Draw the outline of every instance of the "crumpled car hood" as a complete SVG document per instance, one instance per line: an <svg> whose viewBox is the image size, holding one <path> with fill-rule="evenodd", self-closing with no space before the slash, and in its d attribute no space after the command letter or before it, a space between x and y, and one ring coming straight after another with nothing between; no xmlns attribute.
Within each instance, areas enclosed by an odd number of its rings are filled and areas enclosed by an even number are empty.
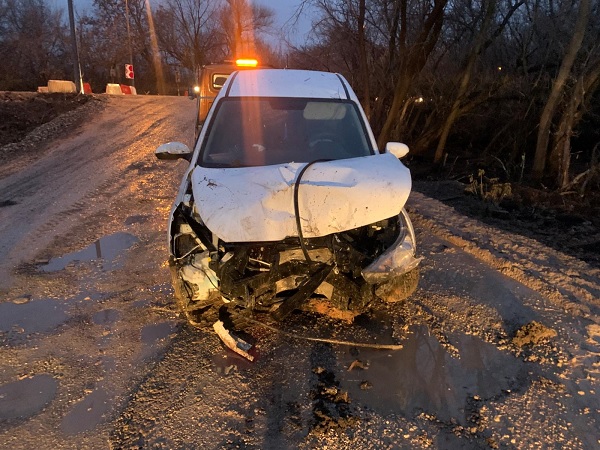
<svg viewBox="0 0 600 450"><path fill-rule="evenodd" d="M411 187L410 171L393 155L386 153L357 158L320 162L309 167L303 175L299 188L298 202L303 236L307 238L324 236L370 224L399 214L407 200ZM287 237L298 236L294 207L294 186L297 176L307 163L291 163L277 165L239 168L209 168L198 166L192 171L192 187L197 211L206 226L224 242L247 242L278 241Z"/></svg>

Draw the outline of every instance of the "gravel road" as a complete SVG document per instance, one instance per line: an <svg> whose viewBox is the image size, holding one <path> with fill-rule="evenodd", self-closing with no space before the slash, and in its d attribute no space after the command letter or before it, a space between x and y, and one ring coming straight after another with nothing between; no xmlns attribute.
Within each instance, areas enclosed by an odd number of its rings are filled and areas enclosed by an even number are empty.
<svg viewBox="0 0 600 450"><path fill-rule="evenodd" d="M192 145L195 105L186 98L145 96L129 97L99 97L76 110L79 119L63 129L55 124L53 138L25 139L28 151L0 150L4 156L0 177L0 440L8 449L151 448L244 448L248 449L345 448L548 448L587 449L600 447L600 269L533 239L460 215L455 209L414 191L408 205L424 259L418 291L406 302L378 306L349 324L311 313L294 313L280 328L285 334L257 326L248 329L259 356L253 364L226 350L211 331L188 327L174 309L166 259L166 219L186 163L158 161L152 155L157 145L174 139ZM400 350L388 351L307 341L302 336L402 345Z"/></svg>

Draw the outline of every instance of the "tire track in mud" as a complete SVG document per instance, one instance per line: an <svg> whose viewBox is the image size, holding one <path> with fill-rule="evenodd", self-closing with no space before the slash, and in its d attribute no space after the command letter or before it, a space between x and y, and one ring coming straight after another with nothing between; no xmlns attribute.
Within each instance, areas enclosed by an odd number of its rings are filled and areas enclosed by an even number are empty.
<svg viewBox="0 0 600 450"><path fill-rule="evenodd" d="M101 236L124 228L140 237L140 244L129 249L125 259L127 266L121 270L105 271L97 262L72 265L56 273L41 273L31 266L19 276L13 292L32 292L34 296L49 296L66 305L73 305L70 319L60 328L43 337L38 346L33 339L33 348L17 348L17 352L30 368L31 362L47 356L37 351L37 347L57 355L64 367L61 371L53 368L47 370L60 380L60 395L43 411L29 422L0 429L0 434L6 433L17 448L34 448L33 441L40 448L105 448L108 423L116 418L127 396L140 382L140 375L152 370L154 363L149 356L160 358L159 350L163 342L151 337L165 328L152 307L142 310L135 303L148 304L148 298L161 306L165 295L145 294L148 285L166 282L165 270L159 270L162 261L157 256L158 229L162 239L163 223L158 224L175 194L175 187L180 179L181 168L157 161L152 152L159 143L188 134L183 132L193 127L194 114L186 116L175 111L178 99L164 98L155 105L163 119L156 120L153 114L134 127L145 134L143 139L123 127L111 130L114 137L101 133L86 141L92 143L76 161L87 160L80 168L93 168L79 176L88 184L72 183L77 195L58 197L60 203L43 210L44 220L39 228L32 226L41 239L36 239L37 255L41 251L49 257L74 249L81 249ZM114 323L109 319L106 327L96 315L107 310L120 312ZM145 215L144 227L135 221L127 226L127 217ZM48 428L41 443L36 427ZM149 193L142 191L143 183L148 183ZM161 200L155 201L153 192L159 192ZM82 361L91 361L94 367L88 368ZM79 375L79 365L86 376L83 380ZM107 141L117 144L112 148L107 148ZM2 380L15 378L13 373Z"/></svg>
<svg viewBox="0 0 600 450"><path fill-rule="evenodd" d="M224 348L210 327L201 329L183 325L162 358L131 393L129 402L114 425L114 430L111 434L111 447L124 449L164 447L169 448L263 448L292 449L307 441L307 437L325 434L332 430L342 430L358 422L358 413L347 396L339 401L332 392L338 392L335 374L340 370L331 346L327 344L299 341L290 342L270 331L260 328L248 330L257 341L258 358L253 364ZM310 325L316 320L328 328L332 326L325 320L295 318L293 326Z"/></svg>
<svg viewBox="0 0 600 450"><path fill-rule="evenodd" d="M412 192L408 204L411 216L417 225L444 239L503 274L528 287L541 293L554 304L577 317L597 317L600 312L600 270L570 256L557 252L526 237L499 230L489 232L490 227L475 220L454 213L452 208L416 192ZM543 256L536 261L532 261L537 248ZM491 238L485 243L479 236L485 236Z"/></svg>
<svg viewBox="0 0 600 450"><path fill-rule="evenodd" d="M273 349L273 338L267 338L262 344L263 357L256 363L250 363L232 354L228 353L210 330L200 330L184 325L167 350L141 383L132 390L129 402L114 425L110 441L112 448L132 449L137 448L185 448L191 445L195 448L297 448L315 428L323 427L318 433L344 426L345 421L355 420L350 412L352 408L347 402L341 403L330 401L326 389L331 389L334 383L330 379L323 383L322 378L335 373L335 360L325 361L332 358L331 351L323 353L323 344L310 344L305 348L291 347L281 343ZM311 367L325 366L330 371L312 374Z"/></svg>
<svg viewBox="0 0 600 450"><path fill-rule="evenodd" d="M69 208L58 213L45 225L39 228L39 233L43 235L54 232L61 226L69 231L75 224L77 228L70 232L77 236L86 235L86 240L77 242L62 242L63 235L56 236L49 246L53 253L67 252L80 247L84 247L99 238L99 234L105 234L120 227L126 217L117 217L110 212L123 209L121 205L141 199L131 198L118 198L132 183L133 179L138 179L135 173L121 171L114 174L99 185L92 191L87 194L79 201L73 204ZM100 201L101 198L110 199L107 203ZM47 254L47 258L58 255ZM81 229L86 229L85 234L80 232Z"/></svg>
<svg viewBox="0 0 600 450"><path fill-rule="evenodd" d="M187 406L197 397L200 402L204 395L204 391L210 388L210 382L198 382L199 375L210 373L212 355L215 351L216 340L207 338L206 334L198 335L198 331L184 324L164 352L163 357L150 367L145 377L132 388L128 396L129 401L124 406L110 435L111 448L125 449L148 448L153 445L158 445L166 440L180 446L187 441L180 436L188 433L184 430L170 430L170 433L154 433L155 428L160 426L163 420L172 417ZM215 442L213 436L205 442L206 448L214 447ZM189 373L189 368L193 366L193 372ZM173 376L178 377L177 381L173 381ZM198 448L204 447L198 442ZM197 418L202 423L202 417ZM165 440L160 438L164 434ZM179 374L185 374L182 378Z"/></svg>
<svg viewBox="0 0 600 450"><path fill-rule="evenodd" d="M115 210L116 204L130 201L136 197L130 187L151 176L140 177L139 170L129 170L133 161L165 174L171 169L166 163L162 167L154 163L153 149L161 142L186 134L188 120L163 112L180 99L164 98L159 99L138 97L134 99L112 99L96 122L87 124L83 130L67 141L55 143L51 151L23 171L0 181L2 199L8 196L15 205L0 210L5 224L25 224L17 229L10 230L11 239L0 239L0 253L4 254L20 240L27 240L27 246L20 249L20 258L13 253L11 258L17 257L22 263L41 254L45 259L54 256L54 252L68 251L94 241L93 230L88 231L89 242L66 242L60 237L83 219L97 232L102 228L106 232L119 226L118 220L110 211ZM98 129L103 127L105 117L122 116L123 109L131 112L131 108L145 113L132 115L130 119L109 119L110 128L98 134ZM103 169L92 172L94 167ZM101 198L112 200L105 203ZM53 250L44 250L50 245Z"/></svg>

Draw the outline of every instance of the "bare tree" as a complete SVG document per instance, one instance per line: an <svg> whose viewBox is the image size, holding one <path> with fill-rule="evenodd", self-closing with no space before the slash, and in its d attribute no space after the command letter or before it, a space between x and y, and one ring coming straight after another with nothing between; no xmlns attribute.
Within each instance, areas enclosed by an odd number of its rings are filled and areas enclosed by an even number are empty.
<svg viewBox="0 0 600 450"><path fill-rule="evenodd" d="M216 8L213 3L207 0L168 0L157 10L157 33L162 50L182 66L194 70L208 61L212 51L218 44L216 36Z"/></svg>
<svg viewBox="0 0 600 450"><path fill-rule="evenodd" d="M570 76L574 63L583 41L589 17L590 9L590 0L580 0L579 10L572 37L563 57L558 73L552 84L551 90L541 115L539 125L537 141L532 170L532 178L539 181L544 175L546 165L552 120L554 116L568 78Z"/></svg>
<svg viewBox="0 0 600 450"><path fill-rule="evenodd" d="M90 29L94 35L89 37L93 41L99 39L105 51L97 56L114 65L120 74L124 63L133 62L135 67L135 84L138 91L145 92L157 92L162 94L166 93L165 81L163 71L164 64L158 42L153 15L147 0L129 0L125 2L121 0L94 0L95 12ZM131 47L132 61L129 56L129 47Z"/></svg>
<svg viewBox="0 0 600 450"><path fill-rule="evenodd" d="M121 0L94 0L95 11L93 17L86 18L87 24L85 36L81 41L82 49L82 58L85 62L85 56L94 60L94 65L114 67L118 74L118 79L122 80L124 63L133 63L135 67L135 82L137 90L155 92L157 90L152 53L149 35L151 30L148 24L144 0L129 0L125 2ZM132 62L129 55L129 45L133 58ZM128 31L127 20L130 21ZM126 4L128 9L126 14Z"/></svg>
<svg viewBox="0 0 600 450"><path fill-rule="evenodd" d="M571 140L575 133L575 129L577 125L581 120L588 107L593 95L600 84L600 58L594 62L589 64L589 68L578 77L574 85L569 89L567 97L568 101L559 118L552 148L548 162L549 168L548 172L555 177L557 188L564 189L569 186L570 180Z"/></svg>
<svg viewBox="0 0 600 450"><path fill-rule="evenodd" d="M399 35L391 34L389 40L390 58L397 50L399 55L398 74L393 93L393 98L385 121L378 138L378 145L381 149L389 139L396 124L397 117L408 97L411 84L424 67L437 44L444 21L444 13L448 0L435 0L430 4L423 4L423 18L416 39L409 42L407 28L407 0L400 0L394 3L392 22L395 28L399 25Z"/></svg>
<svg viewBox="0 0 600 450"><path fill-rule="evenodd" d="M483 51L491 45L496 37L500 35L514 13L525 2L522 0L518 1L511 5L507 12L503 17L498 17L497 10L497 0L488 0L481 3L482 11L479 29L474 38L471 47L464 64L464 68L460 77L459 88L449 113L443 125L434 157L434 164L439 164L442 160L443 154L450 131L455 122L461 115L475 107L478 103L484 101L488 95L478 96L470 99L469 102L464 102L466 97L477 61ZM490 34L492 24L497 18L501 18L500 22Z"/></svg>
<svg viewBox="0 0 600 450"><path fill-rule="evenodd" d="M245 56L251 55L256 56L256 41L259 37L260 33L266 30L273 25L274 12L269 8L263 6L252 4L247 0L225 0L225 5L221 8L219 17L220 31L222 36L228 47L230 55L234 57Z"/></svg>
<svg viewBox="0 0 600 450"><path fill-rule="evenodd" d="M361 84L363 92L363 107L368 118L371 114L370 102L369 69L366 40L366 0L359 0L357 23L359 60Z"/></svg>
<svg viewBox="0 0 600 450"><path fill-rule="evenodd" d="M39 85L45 84L49 78L63 78L70 72L68 62L64 62L68 51L66 30L62 21L62 12L49 7L44 0L0 0L0 57L2 61L0 68L0 90L21 90L34 89Z"/></svg>

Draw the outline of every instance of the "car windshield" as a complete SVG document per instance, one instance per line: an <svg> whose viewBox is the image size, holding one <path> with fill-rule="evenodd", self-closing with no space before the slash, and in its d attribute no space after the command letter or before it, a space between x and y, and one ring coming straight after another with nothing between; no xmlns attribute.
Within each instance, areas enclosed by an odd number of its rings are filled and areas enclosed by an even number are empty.
<svg viewBox="0 0 600 450"><path fill-rule="evenodd" d="M247 98L223 98L218 106L205 138L199 164L208 167L243 167L279 164L291 162L308 162L321 159L332 160L367 156L374 153L363 122L356 106L351 101L296 98Z"/></svg>

